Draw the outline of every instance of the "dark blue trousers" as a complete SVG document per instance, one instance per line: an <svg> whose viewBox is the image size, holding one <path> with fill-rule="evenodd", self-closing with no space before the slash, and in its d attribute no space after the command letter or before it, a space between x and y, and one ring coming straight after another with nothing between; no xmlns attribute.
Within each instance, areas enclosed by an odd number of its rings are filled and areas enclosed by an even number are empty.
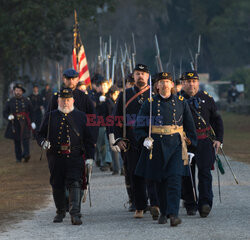
<svg viewBox="0 0 250 240"><path fill-rule="evenodd" d="M124 158L126 159L127 169L128 170L126 174L128 175L130 183L132 195L133 199L134 197L134 202L137 210L143 210L146 208L147 204L146 182L144 178L136 175L134 174L137 163L139 159L141 150L131 147L127 152L122 154L124 160Z"/></svg>
<svg viewBox="0 0 250 240"><path fill-rule="evenodd" d="M21 162L22 158L30 155L29 144L29 138L21 140L14 140L15 151L16 159L17 162Z"/></svg>
<svg viewBox="0 0 250 240"><path fill-rule="evenodd" d="M156 185L155 181L150 180L146 180L147 192L150 203L151 208L153 206L159 206L158 194L157 193Z"/></svg>
<svg viewBox="0 0 250 240"><path fill-rule="evenodd" d="M187 176L183 177L182 182L182 197L185 202L185 207L188 209L199 209L205 204L209 204L211 208L213 203L212 180L211 170L215 160L215 155L211 140L207 139L199 140L197 150L193 159L191 168L194 182L194 186L196 186L195 179L195 167L197 164L198 172L198 189L199 193L198 200L197 204L194 199L192 186L191 177Z"/></svg>
<svg viewBox="0 0 250 240"><path fill-rule="evenodd" d="M178 216L180 202L181 192L181 176L179 175L174 175L168 177L160 182L156 182L156 186L158 194L159 201L159 205L161 214L166 216L169 215L173 215Z"/></svg>

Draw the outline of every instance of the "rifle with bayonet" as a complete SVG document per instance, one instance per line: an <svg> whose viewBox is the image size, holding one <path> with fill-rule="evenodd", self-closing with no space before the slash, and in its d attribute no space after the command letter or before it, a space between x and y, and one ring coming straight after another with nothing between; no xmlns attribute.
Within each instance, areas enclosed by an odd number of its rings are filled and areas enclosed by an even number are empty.
<svg viewBox="0 0 250 240"><path fill-rule="evenodd" d="M168 72L172 71L168 69L170 69L170 67L172 60L172 49L170 48L169 58L167 63L166 66L166 71L170 71Z"/></svg>
<svg viewBox="0 0 250 240"><path fill-rule="evenodd" d="M198 58L200 54L201 39L201 35L199 35L198 42L198 46L197 53L195 55L195 65L194 63L195 67L196 72L198 69Z"/></svg>
<svg viewBox="0 0 250 240"><path fill-rule="evenodd" d="M158 72L163 72L162 62L160 56L160 51L158 42L157 35L155 35L155 42L156 50L156 54L155 59L156 57L156 63Z"/></svg>
<svg viewBox="0 0 250 240"><path fill-rule="evenodd" d="M196 54L195 52L195 56L194 58L191 50L189 47L188 49L191 59L190 63L192 71L193 70L198 71L198 58L200 54L201 44L201 35L199 35L198 40L198 46Z"/></svg>
<svg viewBox="0 0 250 240"><path fill-rule="evenodd" d="M134 33L132 33L132 41L133 45L132 60L132 67L134 70L136 63L136 48L134 36Z"/></svg>

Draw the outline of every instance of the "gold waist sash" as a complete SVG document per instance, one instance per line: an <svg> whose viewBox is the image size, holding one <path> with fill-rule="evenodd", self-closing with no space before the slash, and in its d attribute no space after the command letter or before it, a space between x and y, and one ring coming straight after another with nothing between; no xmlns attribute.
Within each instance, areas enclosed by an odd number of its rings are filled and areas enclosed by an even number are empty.
<svg viewBox="0 0 250 240"><path fill-rule="evenodd" d="M188 163L188 158L187 149L186 140L185 142L186 135L184 131L183 130L183 126L173 125L169 125L157 126L153 125L152 128L152 134L169 135L176 134L174 133L179 133L181 138L182 146L182 158L184 162L184 165L187 165Z"/></svg>

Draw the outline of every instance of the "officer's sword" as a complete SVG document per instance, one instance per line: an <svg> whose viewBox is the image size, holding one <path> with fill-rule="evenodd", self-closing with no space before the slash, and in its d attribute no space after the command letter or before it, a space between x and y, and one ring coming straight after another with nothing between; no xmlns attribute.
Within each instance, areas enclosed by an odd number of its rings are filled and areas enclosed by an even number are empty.
<svg viewBox="0 0 250 240"><path fill-rule="evenodd" d="M85 165L86 171L87 183L87 187L85 191L84 192L82 200L83 204L86 201L88 193L89 195L89 203L91 208L92 206L91 196L90 189L90 182L92 174L92 166L93 162L90 164Z"/></svg>
<svg viewBox="0 0 250 240"><path fill-rule="evenodd" d="M219 196L220 204L222 202L221 198L221 194L220 181L219 166L218 160L216 157L216 166L218 181L218 186Z"/></svg>
<svg viewBox="0 0 250 240"><path fill-rule="evenodd" d="M149 79L150 92L149 96L150 100L149 98L150 107L149 122L149 137L147 137L151 140L152 140L151 136L152 128L152 99L153 101L152 96L152 81L151 76L150 74ZM152 159L152 156L153 144L150 150L149 160L150 159Z"/></svg>
<svg viewBox="0 0 250 240"><path fill-rule="evenodd" d="M92 174L92 164L89 168L89 173L88 184L88 188L89 192L88 190L89 194L89 199L90 207L92 207L91 195L90 188L90 181Z"/></svg>
<svg viewBox="0 0 250 240"><path fill-rule="evenodd" d="M195 202L197 203L196 191L195 190L194 181L191 169L192 158L193 160L194 154L193 153L189 153L190 160L188 159L189 172L190 172L191 181L193 192Z"/></svg>
<svg viewBox="0 0 250 240"><path fill-rule="evenodd" d="M123 98L123 137L125 140L126 136L126 106L125 108L126 102L126 89L125 76L123 63L121 61L121 67L122 79L123 95L122 94Z"/></svg>
<svg viewBox="0 0 250 240"><path fill-rule="evenodd" d="M233 169L232 169L230 164L226 156L222 147L222 145L221 143L220 149L228 166L233 176L236 183L236 184L240 184L239 183L234 173Z"/></svg>

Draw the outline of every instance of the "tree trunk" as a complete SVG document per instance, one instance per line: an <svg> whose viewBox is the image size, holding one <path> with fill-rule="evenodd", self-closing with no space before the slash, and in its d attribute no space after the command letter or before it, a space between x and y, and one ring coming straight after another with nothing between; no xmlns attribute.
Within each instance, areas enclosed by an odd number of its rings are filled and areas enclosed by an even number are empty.
<svg viewBox="0 0 250 240"><path fill-rule="evenodd" d="M2 115L3 109L3 102L4 98L3 100L4 90L4 79L1 69L0 71L0 130L3 126L3 113Z"/></svg>

